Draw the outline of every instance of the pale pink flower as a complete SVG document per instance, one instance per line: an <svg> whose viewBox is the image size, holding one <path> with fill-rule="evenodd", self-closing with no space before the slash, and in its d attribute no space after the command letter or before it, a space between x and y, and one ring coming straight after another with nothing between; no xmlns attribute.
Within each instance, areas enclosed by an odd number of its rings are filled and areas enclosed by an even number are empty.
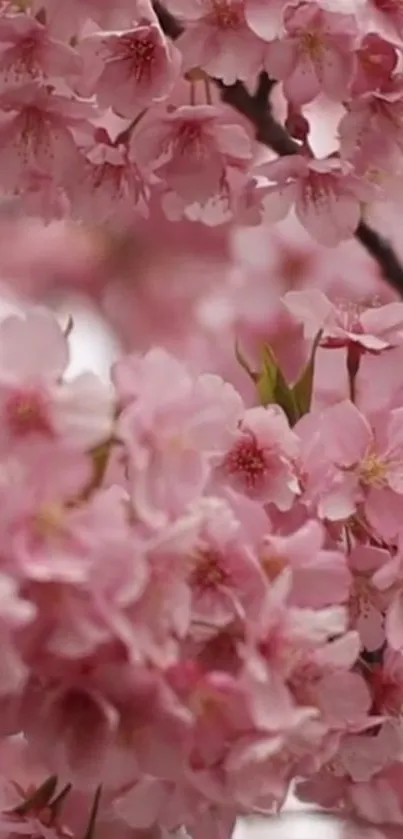
<svg viewBox="0 0 403 839"><path fill-rule="evenodd" d="M237 617L254 613L261 603L265 587L265 579L258 561L254 555L250 545L243 539L240 524L228 506L217 498L205 499L205 505L200 505L200 512L203 517L199 539L189 560L189 576L188 581L192 594L191 616L193 621L214 628L229 625Z"/></svg>
<svg viewBox="0 0 403 839"><path fill-rule="evenodd" d="M390 155L394 152L401 155L403 147L403 103L401 83L391 85L389 89L366 93L353 99L348 103L346 112L339 123L338 130L341 156L355 163L362 168L364 162L378 161L380 155Z"/></svg>
<svg viewBox="0 0 403 839"><path fill-rule="evenodd" d="M163 350L153 349L143 358L134 358L129 368L127 360L117 365L115 374L123 377L133 376L132 385L133 401L122 411L117 424L118 435L124 441L128 456L129 478L133 502L138 515L148 521L161 517L176 515L181 512L185 504L198 497L206 486L211 473L213 458L226 449L228 441L243 411L243 403L236 390L217 376L207 374L193 378L182 364Z"/></svg>
<svg viewBox="0 0 403 839"><path fill-rule="evenodd" d="M65 175L75 168L79 160L79 154L72 132L72 128L83 126L92 109L89 104L58 95L51 89L44 87L38 87L33 83L0 94L0 107L2 111L0 123L0 146L1 180L4 187L13 190L19 183L27 168L38 169L51 176L58 185Z"/></svg>
<svg viewBox="0 0 403 839"><path fill-rule="evenodd" d="M351 166L335 158L319 159L314 160L295 155L264 165L263 174L274 184L271 188L271 193L266 193L263 199L265 218L269 221L275 222L284 219L293 205L298 219L308 232L322 245L335 246L344 240L352 237L360 221L360 202L362 198L363 186L354 175Z"/></svg>
<svg viewBox="0 0 403 839"><path fill-rule="evenodd" d="M288 536L271 535L266 537L260 553L260 562L265 573L269 579L274 579L286 566L292 570L292 588L289 601L294 605L305 608L320 608L347 601L352 580L345 556L340 551L324 549L325 532L319 522L310 521Z"/></svg>
<svg viewBox="0 0 403 839"><path fill-rule="evenodd" d="M147 217L150 198L150 186L148 178L128 156L127 144L114 145L105 130L101 129L96 134L94 145L82 157L76 172L69 178L66 186L72 206L72 214L78 220L93 224L97 222L102 224L107 223L120 229L126 227L137 216Z"/></svg>
<svg viewBox="0 0 403 839"><path fill-rule="evenodd" d="M110 389L91 373L84 373L66 383L61 381L69 360L67 341L61 328L52 314L40 308L29 311L24 317L9 317L0 324L0 414L2 418L0 439L2 449L7 450L8 446L22 444L27 441L42 440L49 442L61 442L85 449L103 441L111 431L113 406Z"/></svg>
<svg viewBox="0 0 403 839"><path fill-rule="evenodd" d="M354 16L327 11L315 2L300 2L285 8L284 16L285 36L269 44L266 51L265 66L270 75L284 81L284 92L287 99L298 105L307 103L322 93L338 101L345 100L353 74L355 64L354 47L358 32Z"/></svg>
<svg viewBox="0 0 403 839"><path fill-rule="evenodd" d="M241 492L264 503L273 503L282 511L290 508L299 492L299 487L295 465L298 454L298 439L290 428L287 418L279 406L269 406L265 408L259 407L247 410L240 421L238 430L234 434L229 448L218 466L218 473L229 481L232 486Z"/></svg>
<svg viewBox="0 0 403 839"><path fill-rule="evenodd" d="M89 35L80 42L80 51L85 61L86 74L84 78L85 94L95 93L102 108L112 107L120 116L133 118L137 111L167 97L179 75L180 63L180 55L176 47L167 40L157 22L151 21L143 21L133 28L119 32L108 32L100 31Z"/></svg>
<svg viewBox="0 0 403 839"><path fill-rule="evenodd" d="M0 54L1 58L0 87L1 92L10 88L35 82L48 81L58 77L62 78L77 77L82 71L82 62L76 51L71 47L52 38L47 28L39 23L35 18L24 14L18 14L0 17Z"/></svg>
<svg viewBox="0 0 403 839"><path fill-rule="evenodd" d="M221 79L226 84L232 84L238 79L247 80L253 78L262 66L264 46L263 42L251 31L245 18L245 0L199 0L191 4L183 0L171 0L170 6L186 23L185 31L178 41L178 45L183 53L185 70L201 67L210 75Z"/></svg>
<svg viewBox="0 0 403 839"><path fill-rule="evenodd" d="M170 113L142 122L131 140L131 154L134 161L150 167L170 189L189 204L198 203L203 204L212 198L223 193L228 166L236 166L245 171L250 165L252 154L251 140L242 126L232 120L215 106L181 106Z"/></svg>
<svg viewBox="0 0 403 839"><path fill-rule="evenodd" d="M305 338L312 340L322 330L321 346L335 349L354 345L364 352L378 353L394 346L399 346L403 341L403 306L400 302L372 306L346 301L344 305L332 302L319 289L309 289L302 291L289 291L283 298L286 307L297 320L303 322Z"/></svg>
<svg viewBox="0 0 403 839"><path fill-rule="evenodd" d="M343 606L332 606L320 609L300 608L289 603L292 590L292 570L288 568L276 577L267 591L261 608L249 622L247 629L247 638L249 642L245 649L245 663L249 672L259 679L266 666L283 679L289 679L299 666L304 665L312 654L323 656L323 652L329 640L343 637L347 628L347 612ZM357 655L357 638L356 633L348 645L347 652L348 667L351 666L351 650L354 662ZM283 711L280 706L277 711L281 715Z"/></svg>
<svg viewBox="0 0 403 839"><path fill-rule="evenodd" d="M366 417L349 401L343 401L328 408L320 414L310 417L306 424L302 419L299 430L303 439L302 449L307 481L307 498L315 498L320 516L335 520L347 519L362 508L372 529L383 538L393 539L401 529L403 443L401 439L403 409L397 409L379 418L376 427L372 427Z"/></svg>

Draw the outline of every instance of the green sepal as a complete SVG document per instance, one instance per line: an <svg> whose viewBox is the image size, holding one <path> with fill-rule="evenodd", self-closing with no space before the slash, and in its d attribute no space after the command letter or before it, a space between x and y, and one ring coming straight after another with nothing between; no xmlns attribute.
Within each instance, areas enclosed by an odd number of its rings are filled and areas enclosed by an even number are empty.
<svg viewBox="0 0 403 839"><path fill-rule="evenodd" d="M311 407L315 367L316 354L323 334L323 329L316 336L314 340L309 359L299 378L293 387L292 391L298 419L310 412Z"/></svg>
<svg viewBox="0 0 403 839"><path fill-rule="evenodd" d="M24 801L14 809L12 812L20 816L24 816L33 811L41 810L48 805L56 790L58 780L56 776L50 776Z"/></svg>

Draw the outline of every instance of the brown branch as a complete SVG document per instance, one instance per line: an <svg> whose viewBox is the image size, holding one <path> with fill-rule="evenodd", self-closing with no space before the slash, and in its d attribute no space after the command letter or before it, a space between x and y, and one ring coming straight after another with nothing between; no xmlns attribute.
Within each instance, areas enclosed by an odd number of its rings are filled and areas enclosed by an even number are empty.
<svg viewBox="0 0 403 839"><path fill-rule="evenodd" d="M232 107L251 122L255 129L256 139L281 156L293 155L300 151L300 144L290 136L285 127L274 118L271 111L269 99L270 91L275 83L264 73L260 73L257 89L254 94L249 93L244 84L238 81L232 85L228 86L218 79L213 80L221 92L221 100ZM365 222L361 220L354 235L357 240L377 264L381 274L388 285L403 298L403 268L390 243ZM183 31L183 25L157 0L153 5L161 26L166 35L173 40L177 39Z"/></svg>

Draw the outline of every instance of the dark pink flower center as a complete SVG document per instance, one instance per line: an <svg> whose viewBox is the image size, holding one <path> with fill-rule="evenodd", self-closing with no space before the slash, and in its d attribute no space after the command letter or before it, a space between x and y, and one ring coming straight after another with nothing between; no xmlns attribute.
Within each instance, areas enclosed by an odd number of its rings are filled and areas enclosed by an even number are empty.
<svg viewBox="0 0 403 839"><path fill-rule="evenodd" d="M227 475L239 478L246 485L248 489L253 489L262 482L267 472L267 463L264 451L259 446L254 436L250 434L243 434L226 456L223 465L223 470Z"/></svg>
<svg viewBox="0 0 403 839"><path fill-rule="evenodd" d="M237 29L242 24L244 19L243 4L240 2L231 3L226 0L211 0L211 10L208 16L208 21L215 26L221 29Z"/></svg>
<svg viewBox="0 0 403 839"><path fill-rule="evenodd" d="M148 34L140 36L125 36L121 40L122 57L130 63L131 71L137 81L141 80L146 75L150 77L155 59L156 45L152 37Z"/></svg>
<svg viewBox="0 0 403 839"><path fill-rule="evenodd" d="M196 564L191 574L190 582L193 587L199 589L215 588L226 583L229 576L223 566L222 559L219 553L213 550L202 550L198 555Z"/></svg>
<svg viewBox="0 0 403 839"><path fill-rule="evenodd" d="M11 432L17 437L22 438L31 434L38 434L48 437L53 437L54 433L51 422L49 412L49 406L46 397L41 391L35 389L15 390L9 397L5 406L5 418Z"/></svg>

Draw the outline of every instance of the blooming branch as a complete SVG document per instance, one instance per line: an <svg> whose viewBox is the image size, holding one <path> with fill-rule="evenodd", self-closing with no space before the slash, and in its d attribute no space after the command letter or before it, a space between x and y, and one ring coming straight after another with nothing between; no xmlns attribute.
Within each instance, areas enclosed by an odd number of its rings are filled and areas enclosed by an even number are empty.
<svg viewBox="0 0 403 839"><path fill-rule="evenodd" d="M275 83L266 73L262 71L255 94L249 93L244 83L238 80L234 84L226 85L219 79L213 80L220 90L222 101L231 106L245 117L253 124L257 140L277 153L281 157L298 154L301 149L300 144L292 138L284 126L275 119L271 110L269 99L270 92ZM403 298L403 267L389 242L362 219L358 225L354 234L356 239L367 251L378 265L384 280ZM183 29L181 25L162 3L155 2L154 7L163 30L173 41L182 34Z"/></svg>

